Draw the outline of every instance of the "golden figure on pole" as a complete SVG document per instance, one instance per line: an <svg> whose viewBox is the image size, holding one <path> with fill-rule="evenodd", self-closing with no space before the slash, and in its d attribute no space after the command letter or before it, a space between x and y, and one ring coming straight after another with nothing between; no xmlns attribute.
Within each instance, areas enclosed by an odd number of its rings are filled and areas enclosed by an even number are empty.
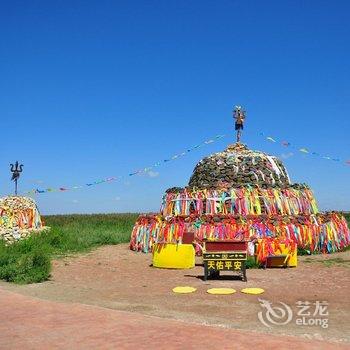
<svg viewBox="0 0 350 350"><path fill-rule="evenodd" d="M239 143L241 138L243 127L244 129L244 124L246 116L246 112L247 111L243 110L241 106L235 106L234 110L233 111L233 116L235 120L235 129L237 133L237 143Z"/></svg>

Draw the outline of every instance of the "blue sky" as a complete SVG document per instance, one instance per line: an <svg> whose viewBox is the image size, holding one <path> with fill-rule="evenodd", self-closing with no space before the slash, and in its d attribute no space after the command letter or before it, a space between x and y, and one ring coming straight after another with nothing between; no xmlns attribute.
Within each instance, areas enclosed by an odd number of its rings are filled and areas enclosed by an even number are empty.
<svg viewBox="0 0 350 350"><path fill-rule="evenodd" d="M1 124L0 191L2 196L14 190L9 180L9 163L19 160L26 165L19 186L22 191L39 188L79 185L105 177L124 175L159 161L220 133L233 135L158 168L153 176L134 176L120 181L65 193L49 193L36 196L42 213L155 211L159 209L162 194L167 187L186 185L196 161L206 155L224 149L234 138L231 110L234 104L242 104L248 112L244 141L251 147L280 156L290 152L281 146L266 142L258 133L263 132L317 152L344 159L350 159L349 123L350 102L349 15L350 5L349 1L222 1L29 1L2 1L0 15L0 112ZM322 209L350 209L349 166L301 154L297 154L284 160L293 181L308 183L314 190Z"/></svg>

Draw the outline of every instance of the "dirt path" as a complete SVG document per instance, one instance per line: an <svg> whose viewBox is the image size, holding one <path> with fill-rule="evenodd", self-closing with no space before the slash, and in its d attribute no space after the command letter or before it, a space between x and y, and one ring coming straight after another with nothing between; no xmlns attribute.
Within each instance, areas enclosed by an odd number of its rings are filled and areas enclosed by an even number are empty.
<svg viewBox="0 0 350 350"><path fill-rule="evenodd" d="M138 314L79 304L74 304L51 302L24 296L0 289L0 304L2 312L0 316L0 349L130 349L197 349L201 348L220 349L245 349L249 348L262 349L280 349L288 342L301 349L347 349L345 345L304 340L292 337L271 336L215 327L197 325Z"/></svg>
<svg viewBox="0 0 350 350"><path fill-rule="evenodd" d="M262 333L294 336L346 344L350 346L349 328L350 316L349 288L350 284L349 252L326 256L301 257L299 267L292 269L248 270L248 282L244 283L238 280L224 279L217 281L202 281L203 268L199 265L190 270L166 270L150 268L151 256L129 251L125 245L103 247L87 254L55 261L51 280L45 283L22 286L0 283L1 288L24 295L54 301L85 304L169 319L174 319L192 323L216 325L228 328ZM329 327L325 329L318 326L297 326L294 319L286 325L282 326L265 327L258 319L258 312L262 310L259 297L274 303L283 302L289 305L296 314L297 310L296 301L328 301ZM207 288L224 286L235 288L238 293L228 296L213 296L206 293ZM198 288L195 293L187 295L175 295L170 289L180 285L188 285ZM262 296L244 295L238 291L245 286L265 288L266 292Z"/></svg>

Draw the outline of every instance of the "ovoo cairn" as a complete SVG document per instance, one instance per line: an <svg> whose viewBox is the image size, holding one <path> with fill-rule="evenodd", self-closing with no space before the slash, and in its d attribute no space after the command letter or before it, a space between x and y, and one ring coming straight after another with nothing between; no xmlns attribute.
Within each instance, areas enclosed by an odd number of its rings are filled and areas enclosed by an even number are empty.
<svg viewBox="0 0 350 350"><path fill-rule="evenodd" d="M44 230L48 230L49 228L44 226L35 201L31 198L19 196L9 196L0 198L0 239L4 240L6 245L28 237L33 234L42 232Z"/></svg>
<svg viewBox="0 0 350 350"><path fill-rule="evenodd" d="M306 184L292 184L287 171L280 159L262 152L251 150L240 142L245 114L239 106L234 111L236 120L237 142L229 146L223 151L204 158L196 166L186 188L169 188L163 197L160 214L140 215L132 231L130 246L131 250L149 252L155 243L172 243L181 242L184 232L194 232L197 253L200 254L203 240L245 239L258 243L255 253L259 262L264 263L268 255L273 255L276 245L282 243L291 249L300 248L311 252L325 252L329 253L341 250L350 244L350 233L345 219L339 212L320 213L312 191Z"/></svg>

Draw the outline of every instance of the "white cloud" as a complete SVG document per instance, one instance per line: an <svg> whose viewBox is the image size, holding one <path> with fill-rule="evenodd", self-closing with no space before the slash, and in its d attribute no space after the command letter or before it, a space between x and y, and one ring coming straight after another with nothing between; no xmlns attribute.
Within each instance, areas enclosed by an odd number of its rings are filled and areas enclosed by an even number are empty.
<svg viewBox="0 0 350 350"><path fill-rule="evenodd" d="M291 152L287 153L283 153L281 154L281 158L286 159L287 159L293 156L295 154Z"/></svg>
<svg viewBox="0 0 350 350"><path fill-rule="evenodd" d="M119 201L121 198L118 196L117 195L114 199L115 201Z"/></svg>
<svg viewBox="0 0 350 350"><path fill-rule="evenodd" d="M159 176L159 172L149 171L148 174L148 176L152 178L157 177Z"/></svg>

